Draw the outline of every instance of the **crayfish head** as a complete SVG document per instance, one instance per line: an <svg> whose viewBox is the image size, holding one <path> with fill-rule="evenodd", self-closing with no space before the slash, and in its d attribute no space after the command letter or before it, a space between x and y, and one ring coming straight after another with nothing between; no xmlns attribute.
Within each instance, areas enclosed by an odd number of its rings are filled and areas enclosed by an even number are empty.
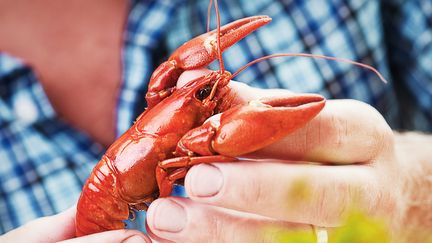
<svg viewBox="0 0 432 243"><path fill-rule="evenodd" d="M196 98L201 102L204 109L211 110L212 114L221 112L222 106L226 106L227 101L226 98L228 97L229 91L228 83L229 83L231 75L228 71L215 71L210 73L209 75L208 83L200 87L196 93Z"/></svg>
<svg viewBox="0 0 432 243"><path fill-rule="evenodd" d="M183 121L187 120L195 124L199 124L203 122L212 115L220 111L219 106L223 101L229 90L228 86L230 74L228 72L210 71L204 75L194 79L179 87L168 97L157 106L157 112L159 114L154 116L160 116L161 111L168 111L166 117L176 112L180 112Z"/></svg>

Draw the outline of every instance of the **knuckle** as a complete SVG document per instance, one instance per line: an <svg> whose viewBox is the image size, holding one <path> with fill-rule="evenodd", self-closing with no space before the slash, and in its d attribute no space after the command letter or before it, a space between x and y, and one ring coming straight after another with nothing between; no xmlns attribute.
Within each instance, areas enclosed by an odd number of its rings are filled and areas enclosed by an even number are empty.
<svg viewBox="0 0 432 243"><path fill-rule="evenodd" d="M318 135L318 139L316 134L313 134L314 130L312 129L306 129L306 135L305 133L306 141L306 145L309 147L305 149L312 149L317 144L313 144L313 141L318 141L318 144L323 143L323 142L335 150L343 149L346 143L344 142L347 140L348 134L350 131L347 126L348 125L348 121L345 115L342 115L339 113L330 112L318 117L317 121L319 130Z"/></svg>
<svg viewBox="0 0 432 243"><path fill-rule="evenodd" d="M244 235L242 231L245 227L245 221L240 218L235 217L227 213L221 211L215 210L210 210L210 213L213 214L212 217L208 217L208 212L202 212L202 217L200 217L208 222L204 223L209 226L206 228L210 230L199 235L198 238L195 234L195 240L200 239L196 242L215 242L213 243L222 242L243 242Z"/></svg>
<svg viewBox="0 0 432 243"><path fill-rule="evenodd" d="M393 221L397 221L401 216L401 212L403 212L403 206L404 202L403 202L401 194L396 191L389 189L385 187L377 187L373 193L369 189L370 197L370 202L371 200L369 211L372 214L386 215L390 217Z"/></svg>
<svg viewBox="0 0 432 243"><path fill-rule="evenodd" d="M311 215L316 215L317 217L314 221L321 225L331 226L335 226L339 225L341 220L346 214L349 209L351 202L353 198L353 191L347 182L338 181L332 183L333 185L326 186L323 188L317 188L317 193L316 191L318 205L315 207L317 211Z"/></svg>
<svg viewBox="0 0 432 243"><path fill-rule="evenodd" d="M374 160L381 154L394 146L394 136L392 130L383 117L375 108L368 104L357 100L347 100L347 107L350 107L350 118L344 117L335 118L338 124L340 124L341 130L338 134L339 137L337 141L339 141L338 145L341 146L352 132L350 130L356 131L354 130L360 131L357 139L361 139L362 151L366 151L366 158L369 160Z"/></svg>
<svg viewBox="0 0 432 243"><path fill-rule="evenodd" d="M212 234L213 236L211 242L216 242L216 239L221 239L225 231L224 230L224 225L221 220L220 220L217 218L211 218L210 220L210 224L212 227L211 226Z"/></svg>
<svg viewBox="0 0 432 243"><path fill-rule="evenodd" d="M240 203L246 203L252 206L254 206L250 204L253 204L261 202L267 202L264 183L259 180L260 176L255 176L257 177L252 177L247 180L244 180L245 184L240 190L241 193L239 193L240 197L237 201Z"/></svg>
<svg viewBox="0 0 432 243"><path fill-rule="evenodd" d="M372 160L376 158L381 154L387 150L393 147L394 143L394 136L392 130L383 117L377 110L368 104L362 103L368 115L370 121L369 123L371 127L368 131L367 135L371 138L368 143L366 143L367 148L372 153L370 155Z"/></svg>

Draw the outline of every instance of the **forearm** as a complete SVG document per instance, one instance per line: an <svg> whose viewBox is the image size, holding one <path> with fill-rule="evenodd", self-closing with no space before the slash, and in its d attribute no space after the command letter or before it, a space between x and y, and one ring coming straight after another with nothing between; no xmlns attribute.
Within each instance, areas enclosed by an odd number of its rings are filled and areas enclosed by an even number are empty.
<svg viewBox="0 0 432 243"><path fill-rule="evenodd" d="M425 240L425 237L432 237L429 231L432 227L432 152L431 148L432 144L432 135L410 132L407 133L395 133L395 145L396 153L399 162L402 167L403 174L401 179L405 180L403 191L405 202L405 211L403 223L405 229L400 233L407 234L409 240Z"/></svg>

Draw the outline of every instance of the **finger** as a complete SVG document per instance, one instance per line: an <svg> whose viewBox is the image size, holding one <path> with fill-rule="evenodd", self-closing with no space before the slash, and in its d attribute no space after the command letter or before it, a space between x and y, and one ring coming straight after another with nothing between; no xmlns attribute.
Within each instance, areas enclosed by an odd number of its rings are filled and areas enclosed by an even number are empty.
<svg viewBox="0 0 432 243"><path fill-rule="evenodd" d="M151 240L147 236L140 232L135 230L115 230L111 231L108 231L76 238L71 239L60 242L65 243L90 243L97 242L116 243L120 242L125 243L151 243Z"/></svg>
<svg viewBox="0 0 432 243"><path fill-rule="evenodd" d="M151 232L161 238L172 241L179 242L281 242L283 236L290 235L293 237L301 235L311 240L303 242L314 242L315 237L310 226L299 224L289 223L251 214L241 213L234 211L197 203L185 198L165 198L156 200L152 203L148 211L147 220L148 227Z"/></svg>
<svg viewBox="0 0 432 243"><path fill-rule="evenodd" d="M319 162L339 163L344 164L349 163L368 163L379 158L391 155L391 150L393 147L393 133L383 117L372 107L364 103L353 100L329 100L320 114L302 128L287 136L283 139L251 155L255 156Z"/></svg>
<svg viewBox="0 0 432 243"><path fill-rule="evenodd" d="M178 79L177 83L177 87L181 87L188 83L190 81L195 79L199 77L205 76L207 74L211 72L212 71L206 68L200 68L202 69L197 69L183 72Z"/></svg>
<svg viewBox="0 0 432 243"><path fill-rule="evenodd" d="M32 221L16 229L11 231L4 235L0 239L6 242L54 242L74 237L75 233L75 219L76 207L71 207L71 208L63 212L56 215L40 218Z"/></svg>
<svg viewBox="0 0 432 243"><path fill-rule="evenodd" d="M199 202L246 212L250 212L281 220L329 227L339 225L342 217L353 207L363 209L371 213L390 215L396 206L391 203L397 201L391 197L396 194L383 189L380 179L375 175L373 167L365 165L325 166L297 164L244 162L236 163L216 163L211 165L203 164L192 167L185 179L185 185L187 193L192 200ZM388 210L389 212L380 212L376 209Z"/></svg>

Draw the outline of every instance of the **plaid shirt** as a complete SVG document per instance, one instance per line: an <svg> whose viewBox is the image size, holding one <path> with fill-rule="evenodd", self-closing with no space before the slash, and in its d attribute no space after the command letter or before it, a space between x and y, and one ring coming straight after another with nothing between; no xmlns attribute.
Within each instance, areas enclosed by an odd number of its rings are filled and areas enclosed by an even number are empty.
<svg viewBox="0 0 432 243"><path fill-rule="evenodd" d="M227 70L234 71L253 59L273 53L288 52L302 52L347 58L375 66L387 79L389 84L382 83L375 74L367 70L341 63L305 58L281 58L264 61L245 70L236 79L254 86L265 88L284 88L299 92L312 92L322 94L329 98L353 98L369 103L378 109L393 128L432 131L432 44L432 4L431 0L383 1L358 0L354 1L331 0L327 1L263 0L219 0L222 24L250 15L270 15L273 21L226 51L223 56ZM74 204L89 173L103 152L103 148L84 134L61 121L56 114L32 71L22 62L5 54L0 54L0 233L6 232L35 218L60 212ZM143 101L151 71L170 53L184 42L205 31L208 1L159 0L155 1L132 1L125 34L123 61L124 75L117 110L117 134L124 132L146 105ZM214 70L219 67L213 64Z"/></svg>

